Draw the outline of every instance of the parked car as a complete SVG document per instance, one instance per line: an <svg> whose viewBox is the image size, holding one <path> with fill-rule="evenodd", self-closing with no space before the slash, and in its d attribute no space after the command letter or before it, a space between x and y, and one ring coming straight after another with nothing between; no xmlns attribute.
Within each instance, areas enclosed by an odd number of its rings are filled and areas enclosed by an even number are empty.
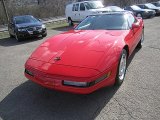
<svg viewBox="0 0 160 120"><path fill-rule="evenodd" d="M117 85L121 85L125 77L127 66L127 61L129 57L133 52L136 47L142 48L142 43L144 39L144 24L142 18L136 18L132 13L128 12L113 12L109 13L89 16L80 23L75 29L55 36L50 38L40 45L32 54L27 61L25 65L25 76L29 79L36 83L45 87L57 90L75 93L84 94L88 94L100 88L116 84Z"/></svg>
<svg viewBox="0 0 160 120"><path fill-rule="evenodd" d="M146 9L142 9L139 7L135 5L130 6L126 7L123 9L130 11L132 11L133 12L135 16L145 18L149 18L155 16L156 13L155 10Z"/></svg>
<svg viewBox="0 0 160 120"><path fill-rule="evenodd" d="M66 8L65 12L66 16L67 19L70 26L73 25L74 22L79 22L86 18L87 16L96 14L105 13L110 11L109 9L105 8L101 1L83 1L81 2L75 2L67 5Z"/></svg>
<svg viewBox="0 0 160 120"><path fill-rule="evenodd" d="M42 35L42 37L46 37L47 35L47 31L45 25L38 19L37 19L34 17L30 15L24 15L22 16L16 16L12 18L11 18L10 22L8 26L8 30L9 30L10 37L15 37L17 41L21 41L24 37L25 38L36 36Z"/></svg>
<svg viewBox="0 0 160 120"><path fill-rule="evenodd" d="M151 4L155 5L156 7L160 7L160 1L156 2L152 2Z"/></svg>
<svg viewBox="0 0 160 120"><path fill-rule="evenodd" d="M136 5L143 9L148 9L155 10L156 14L156 15L160 15L160 8L155 6L156 5L154 5L150 3L145 3L147 4L140 4Z"/></svg>
<svg viewBox="0 0 160 120"><path fill-rule="evenodd" d="M116 12L125 11L123 9L117 6L107 6L106 8L112 11L112 12Z"/></svg>

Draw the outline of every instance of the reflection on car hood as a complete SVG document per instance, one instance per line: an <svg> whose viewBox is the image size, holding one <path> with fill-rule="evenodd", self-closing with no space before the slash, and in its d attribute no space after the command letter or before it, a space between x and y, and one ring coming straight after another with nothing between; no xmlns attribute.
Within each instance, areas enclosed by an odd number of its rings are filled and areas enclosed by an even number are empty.
<svg viewBox="0 0 160 120"><path fill-rule="evenodd" d="M74 31L70 31L53 37L49 39L38 47L33 53L30 58L45 62L49 62L49 63L65 65L70 66L84 67L95 68L99 65L106 56L111 56L109 50L114 51L113 47L117 41L118 40L122 39L126 35L128 31L126 30L99 30L76 30Z"/></svg>

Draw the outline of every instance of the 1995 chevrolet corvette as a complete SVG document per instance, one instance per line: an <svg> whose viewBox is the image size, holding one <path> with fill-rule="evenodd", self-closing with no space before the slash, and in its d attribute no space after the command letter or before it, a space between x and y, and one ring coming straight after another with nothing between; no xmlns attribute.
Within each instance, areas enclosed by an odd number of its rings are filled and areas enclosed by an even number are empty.
<svg viewBox="0 0 160 120"><path fill-rule="evenodd" d="M98 89L106 86L115 85L121 85L124 80L126 72L127 64L127 60L137 46L141 49L144 38L144 26L142 18L137 18L129 12L115 12L113 13L109 13L94 15L89 16L85 19L73 30L68 31L52 37L47 40L38 47L32 54L27 61L25 65L25 71L24 73L27 78L42 86L53 89L62 91L75 93L80 94L88 94L93 92Z"/></svg>

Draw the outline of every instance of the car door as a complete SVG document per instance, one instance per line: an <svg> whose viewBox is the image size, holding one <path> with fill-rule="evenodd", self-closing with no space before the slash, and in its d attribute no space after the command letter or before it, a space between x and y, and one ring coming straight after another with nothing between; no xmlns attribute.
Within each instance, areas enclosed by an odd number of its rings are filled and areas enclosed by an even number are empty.
<svg viewBox="0 0 160 120"><path fill-rule="evenodd" d="M130 47L130 52L131 54L137 45L139 41L141 36L140 27L136 28L132 28L133 23L134 24L138 24L139 21L131 14L128 14L128 21L130 29L130 33L129 34L130 38L130 42L129 40L128 43Z"/></svg>
<svg viewBox="0 0 160 120"><path fill-rule="evenodd" d="M73 12L73 15L72 20L75 21L79 21L80 17L79 19L79 3L75 3L77 4L73 4L73 10L74 8Z"/></svg>
<svg viewBox="0 0 160 120"><path fill-rule="evenodd" d="M135 47L136 39L135 35L136 36L135 32L132 28L132 25L135 21L135 19L133 15L131 14L127 14L128 23L129 27L129 33L127 37L126 42L128 44L130 53L130 55L133 51Z"/></svg>
<svg viewBox="0 0 160 120"><path fill-rule="evenodd" d="M79 16L80 19L78 20L81 21L87 17L87 10L84 4L85 3L80 3L80 7L79 14L80 18Z"/></svg>

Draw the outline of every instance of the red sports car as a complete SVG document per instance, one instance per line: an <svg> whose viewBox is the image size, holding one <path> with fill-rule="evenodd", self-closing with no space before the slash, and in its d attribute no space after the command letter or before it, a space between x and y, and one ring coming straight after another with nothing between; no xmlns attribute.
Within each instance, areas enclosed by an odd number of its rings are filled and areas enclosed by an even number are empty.
<svg viewBox="0 0 160 120"><path fill-rule="evenodd" d="M25 76L29 79L45 87L57 90L75 93L84 94L88 94L98 89L106 86L115 85L121 85L124 79L126 71L126 66L128 58L132 53L136 47L141 47L144 39L144 27L143 20L134 16L129 12L116 12L112 13L109 13L89 16L78 25L75 29L52 37L47 40L38 47L32 54L27 61L25 65Z"/></svg>

